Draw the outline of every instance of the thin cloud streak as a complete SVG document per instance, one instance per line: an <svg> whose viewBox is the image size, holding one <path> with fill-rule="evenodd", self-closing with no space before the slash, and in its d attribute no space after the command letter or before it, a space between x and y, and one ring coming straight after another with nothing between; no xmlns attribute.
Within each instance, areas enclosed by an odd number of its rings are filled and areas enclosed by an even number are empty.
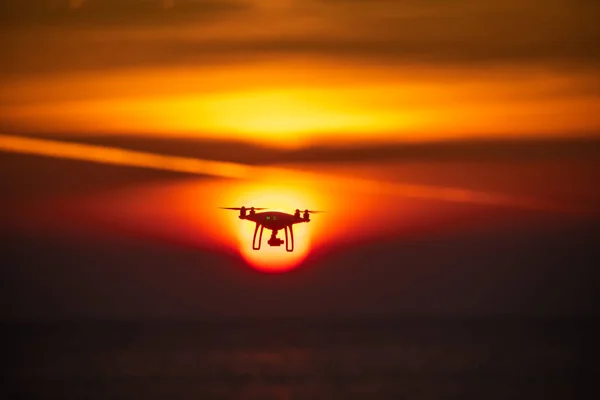
<svg viewBox="0 0 600 400"><path fill-rule="evenodd" d="M242 179L250 176L251 168L240 164L199 159L195 158L170 156L95 145L89 145L48 140L25 138L17 136L0 134L0 150L16 153L37 155L68 159L87 161L108 164L156 169L161 170L226 178Z"/></svg>
<svg viewBox="0 0 600 400"><path fill-rule="evenodd" d="M545 211L576 213L588 213L592 211L573 209L535 199L508 195L482 192L459 188L385 182L374 179L363 179L349 178L328 174L321 174L277 167L257 167L236 163L212 161L188 157L169 156L153 153L134 151L118 148L41 139L36 139L0 134L0 151L24 154L36 155L124 166L138 167L200 175L207 175L219 178L230 178L244 180L287 182L291 185L300 185L304 182L321 182L331 190L343 190L349 187L353 187L373 193L454 202L496 206Z"/></svg>

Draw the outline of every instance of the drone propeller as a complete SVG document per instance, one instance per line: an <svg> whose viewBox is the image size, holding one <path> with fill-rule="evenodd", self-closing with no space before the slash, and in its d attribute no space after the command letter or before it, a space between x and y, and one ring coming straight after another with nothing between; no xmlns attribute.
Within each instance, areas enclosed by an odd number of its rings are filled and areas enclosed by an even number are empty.
<svg viewBox="0 0 600 400"><path fill-rule="evenodd" d="M307 209L302 212L311 214L315 213L322 213L326 211L313 210L309 210ZM296 212L301 212L301 210L300 209L296 209Z"/></svg>
<svg viewBox="0 0 600 400"><path fill-rule="evenodd" d="M249 210L264 210L268 208L247 207L219 207L220 209L233 210L240 210L244 209Z"/></svg>

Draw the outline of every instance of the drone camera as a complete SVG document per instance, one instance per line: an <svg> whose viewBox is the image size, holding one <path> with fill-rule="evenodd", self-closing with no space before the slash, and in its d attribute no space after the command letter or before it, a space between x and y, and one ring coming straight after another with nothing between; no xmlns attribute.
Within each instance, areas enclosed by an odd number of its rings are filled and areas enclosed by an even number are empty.
<svg viewBox="0 0 600 400"><path fill-rule="evenodd" d="M278 238L272 238L268 240L268 244L271 246L281 246L284 242L282 239Z"/></svg>

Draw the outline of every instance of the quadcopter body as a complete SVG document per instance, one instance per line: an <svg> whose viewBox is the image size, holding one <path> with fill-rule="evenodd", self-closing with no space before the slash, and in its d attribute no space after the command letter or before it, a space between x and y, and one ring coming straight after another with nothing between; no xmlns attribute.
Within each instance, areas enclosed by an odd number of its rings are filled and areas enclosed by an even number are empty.
<svg viewBox="0 0 600 400"><path fill-rule="evenodd" d="M262 208L249 207L251 208L241 207L230 208L221 207L224 209L240 211L239 218L244 220L253 221L256 225L254 232L252 246L253 250L259 250L261 247L263 232L265 228L271 231L271 236L267 243L271 246L280 246L285 243L286 247L286 251L291 252L294 250L293 224L306 223L310 222L310 214L322 211L305 210L301 213L300 209L296 209L294 214L287 213L276 211L256 212L256 210L266 210ZM285 234L285 241L276 236L280 230L284 230Z"/></svg>

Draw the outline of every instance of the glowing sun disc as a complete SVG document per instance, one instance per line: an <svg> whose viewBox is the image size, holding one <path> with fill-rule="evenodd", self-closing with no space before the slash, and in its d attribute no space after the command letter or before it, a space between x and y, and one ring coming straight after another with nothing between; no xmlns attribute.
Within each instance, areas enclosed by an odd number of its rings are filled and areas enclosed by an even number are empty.
<svg viewBox="0 0 600 400"><path fill-rule="evenodd" d="M305 260L311 249L311 237L315 226L311 226L313 222L294 225L294 252L287 252L284 244L278 247L272 247L267 244L271 231L264 229L260 250L252 250L252 244L255 224L249 221L240 220L237 214L229 217L229 230L237 240L239 253L249 265L258 270L271 273L287 272L297 267ZM292 214L295 209L314 208L318 205L313 196L309 196L305 186L300 191L297 187L291 187L283 184L253 183L237 187L224 197L228 199L226 206L243 206L267 207L272 211L280 211ZM279 231L278 238L285 239L285 231Z"/></svg>

